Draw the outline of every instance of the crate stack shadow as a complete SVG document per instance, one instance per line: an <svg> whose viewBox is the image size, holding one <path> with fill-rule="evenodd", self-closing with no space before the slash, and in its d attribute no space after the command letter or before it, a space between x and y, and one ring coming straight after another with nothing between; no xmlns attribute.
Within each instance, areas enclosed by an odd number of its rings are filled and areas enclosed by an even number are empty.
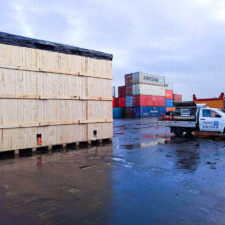
<svg viewBox="0 0 225 225"><path fill-rule="evenodd" d="M182 95L173 93L173 84L166 82L166 81L164 76L154 75L147 73L139 72L128 74L125 75L125 86L118 87L118 97L116 97L116 92L114 86L113 97L113 118L131 118L154 117L159 117L163 115L167 111L174 111L175 109L173 105L173 101L182 101Z"/></svg>
<svg viewBox="0 0 225 225"><path fill-rule="evenodd" d="M34 148L42 146L49 146L106 139L112 139L112 128L112 55L100 52L49 42L12 35L0 32L0 151Z"/></svg>

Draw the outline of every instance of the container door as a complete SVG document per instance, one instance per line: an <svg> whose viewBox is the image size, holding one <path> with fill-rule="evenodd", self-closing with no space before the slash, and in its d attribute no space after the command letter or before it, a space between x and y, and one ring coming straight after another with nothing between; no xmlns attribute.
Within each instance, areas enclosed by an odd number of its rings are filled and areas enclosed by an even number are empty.
<svg viewBox="0 0 225 225"><path fill-rule="evenodd" d="M199 123L200 125L200 131L220 132L221 132L222 123L222 116L215 111L210 109L202 109L200 115L200 119Z"/></svg>

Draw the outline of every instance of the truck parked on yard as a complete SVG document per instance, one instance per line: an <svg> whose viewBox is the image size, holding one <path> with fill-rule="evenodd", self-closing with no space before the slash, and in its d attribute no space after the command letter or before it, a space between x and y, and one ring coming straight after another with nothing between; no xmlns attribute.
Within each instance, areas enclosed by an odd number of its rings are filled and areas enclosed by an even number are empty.
<svg viewBox="0 0 225 225"><path fill-rule="evenodd" d="M208 132L225 133L225 113L222 109L214 108L210 108L202 104L197 104L194 102L175 102L174 104L176 108L175 112L168 115L170 116L164 115L163 119L166 126L170 127L171 131L177 136L181 136L185 133L190 134L194 131Z"/></svg>

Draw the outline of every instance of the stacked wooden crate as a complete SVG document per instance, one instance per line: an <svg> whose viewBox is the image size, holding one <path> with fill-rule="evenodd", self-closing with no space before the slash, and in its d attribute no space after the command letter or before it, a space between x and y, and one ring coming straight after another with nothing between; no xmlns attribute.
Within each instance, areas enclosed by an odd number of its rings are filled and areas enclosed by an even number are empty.
<svg viewBox="0 0 225 225"><path fill-rule="evenodd" d="M12 35L0 32L0 151L31 148L78 142L107 139L112 137L112 55L100 52L49 42ZM41 143L36 140L41 136Z"/></svg>

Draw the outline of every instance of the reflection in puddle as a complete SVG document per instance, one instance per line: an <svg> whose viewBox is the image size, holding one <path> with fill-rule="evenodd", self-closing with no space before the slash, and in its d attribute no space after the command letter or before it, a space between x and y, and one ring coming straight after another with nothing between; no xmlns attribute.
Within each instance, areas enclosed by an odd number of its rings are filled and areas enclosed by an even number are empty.
<svg viewBox="0 0 225 225"><path fill-rule="evenodd" d="M147 142L137 143L137 144L121 145L122 146L126 148L124 149L129 149L144 148L151 147L161 144L169 143L171 139L169 138L154 138L155 140Z"/></svg>

